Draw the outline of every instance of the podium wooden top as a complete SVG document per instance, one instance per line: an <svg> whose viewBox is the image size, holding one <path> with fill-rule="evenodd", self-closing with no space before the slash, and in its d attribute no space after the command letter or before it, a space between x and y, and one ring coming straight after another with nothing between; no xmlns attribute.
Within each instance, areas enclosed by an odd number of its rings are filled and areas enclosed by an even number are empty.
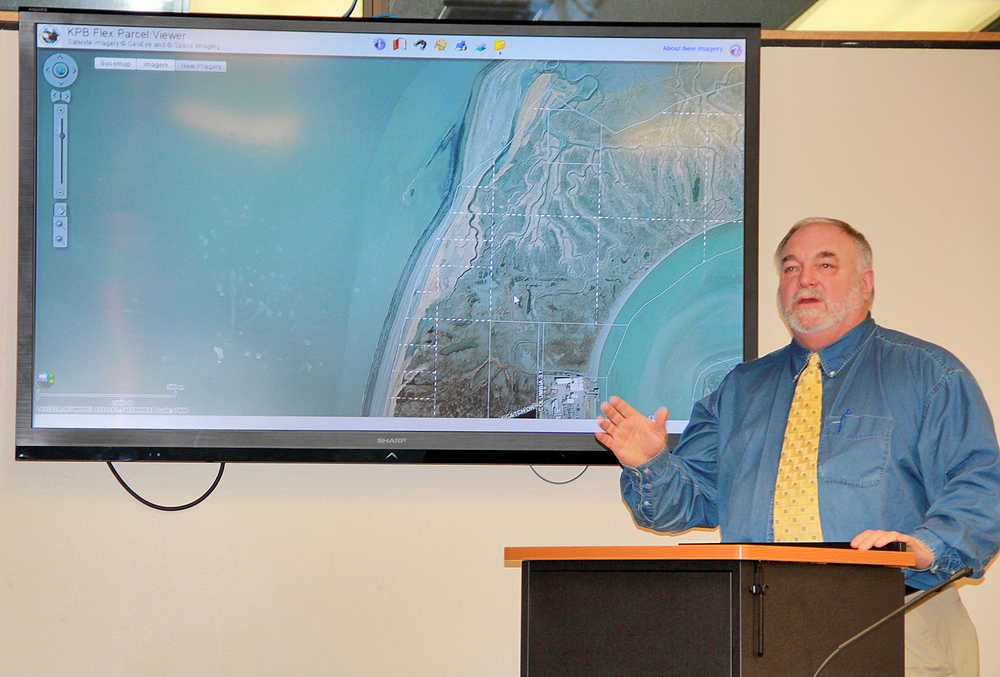
<svg viewBox="0 0 1000 677"><path fill-rule="evenodd" d="M911 567L915 565L915 557L912 553L888 551L861 551L850 548L756 544L684 544L669 546L628 546L508 547L504 549L505 567L519 567L524 561L553 560L731 560L873 565Z"/></svg>

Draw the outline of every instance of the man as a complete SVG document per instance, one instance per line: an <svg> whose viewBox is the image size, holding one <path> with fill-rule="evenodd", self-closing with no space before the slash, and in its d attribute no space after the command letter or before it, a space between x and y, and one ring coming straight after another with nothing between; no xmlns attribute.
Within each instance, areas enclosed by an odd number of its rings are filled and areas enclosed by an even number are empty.
<svg viewBox="0 0 1000 677"><path fill-rule="evenodd" d="M661 407L650 420L616 396L603 404L597 439L614 452L623 466L621 492L638 525L662 531L720 526L722 540L740 542L804 540L848 541L861 550L900 541L915 557L917 566L904 572L908 589L927 589L969 564L979 578L1000 544L1000 463L993 421L977 383L962 364L943 348L876 325L869 314L874 292L871 249L863 235L842 221L811 217L795 224L777 248L775 259L779 271L778 304L794 341L780 350L735 368L714 393L697 403L674 453L665 452L667 410ZM978 646L975 631L953 587L906 614L906 675L978 675Z"/></svg>

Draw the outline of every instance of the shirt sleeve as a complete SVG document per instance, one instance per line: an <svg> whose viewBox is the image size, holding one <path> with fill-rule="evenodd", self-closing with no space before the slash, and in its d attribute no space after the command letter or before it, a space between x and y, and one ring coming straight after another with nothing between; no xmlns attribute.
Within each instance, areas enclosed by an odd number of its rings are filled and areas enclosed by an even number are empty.
<svg viewBox="0 0 1000 677"><path fill-rule="evenodd" d="M920 587L927 587L943 580L969 564L973 567L973 577L982 577L986 565L997 552L1000 535L1000 455L992 417L979 386L965 368L949 371L935 386L926 400L916 449L929 505L924 520L912 533L932 550L934 561L928 570L910 573L907 581Z"/></svg>
<svg viewBox="0 0 1000 677"><path fill-rule="evenodd" d="M718 527L717 478L719 439L718 412L718 396L717 391L695 404L689 422L673 452L666 450L638 467L624 466L621 478L622 495L638 526L666 532L678 532L694 527Z"/></svg>

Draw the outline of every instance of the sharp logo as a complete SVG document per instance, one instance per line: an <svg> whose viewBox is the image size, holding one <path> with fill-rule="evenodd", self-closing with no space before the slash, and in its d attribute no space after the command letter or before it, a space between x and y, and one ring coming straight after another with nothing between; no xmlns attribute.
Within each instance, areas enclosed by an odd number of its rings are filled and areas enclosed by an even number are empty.
<svg viewBox="0 0 1000 677"><path fill-rule="evenodd" d="M404 437L400 437L386 438L381 437L377 439L377 443L383 445L398 445L405 444L408 439Z"/></svg>

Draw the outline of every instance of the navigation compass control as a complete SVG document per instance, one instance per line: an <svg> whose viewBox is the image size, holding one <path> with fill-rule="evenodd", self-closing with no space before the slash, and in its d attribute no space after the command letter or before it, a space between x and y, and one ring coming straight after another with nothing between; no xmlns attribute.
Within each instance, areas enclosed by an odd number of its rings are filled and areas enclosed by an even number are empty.
<svg viewBox="0 0 1000 677"><path fill-rule="evenodd" d="M53 198L60 201L68 199L69 105L71 101L71 92L68 88L75 83L79 74L78 66L74 58L65 53L56 53L47 58L43 66L43 74L47 83L53 87L49 94L53 107ZM68 246L68 226L67 203L58 201L54 207L52 226L53 230L53 247L64 248Z"/></svg>
<svg viewBox="0 0 1000 677"><path fill-rule="evenodd" d="M69 55L61 53L57 53L46 59L43 69L43 74L46 80L51 86L59 88L69 87L76 81L79 71L76 61Z"/></svg>

